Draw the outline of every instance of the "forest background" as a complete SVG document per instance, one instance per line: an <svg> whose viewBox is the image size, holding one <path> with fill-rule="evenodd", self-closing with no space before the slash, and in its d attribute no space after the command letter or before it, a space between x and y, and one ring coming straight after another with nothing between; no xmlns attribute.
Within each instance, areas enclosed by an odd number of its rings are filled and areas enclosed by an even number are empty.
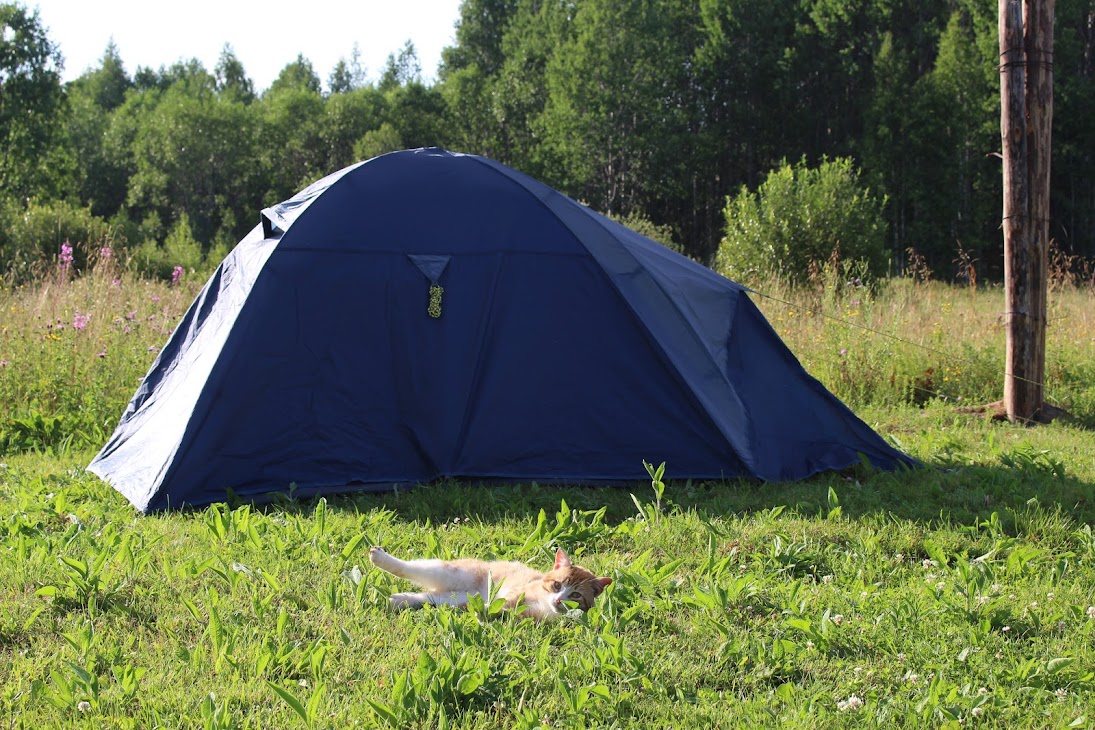
<svg viewBox="0 0 1095 730"><path fill-rule="evenodd" d="M61 82L63 55L33 11L18 3L0 4L0 271L16 282L29 279L69 241L77 245L75 266L104 245L127 252L145 272L168 278L177 265L189 270L220 257L258 221L258 212L344 165L395 149L433 146L486 155L530 174L601 211L614 215L704 263L713 264L727 226L728 200L762 186L772 170L797 171L839 160L876 205L869 232L883 243L874 274L906 274L911 262L946 278L980 273L982 280L1002 277L997 6L990 0L464 0L452 45L444 50L436 77L424 78L412 44L392 52L384 69L370 77L353 51L322 79L306 57L292 58L269 88L259 91L227 44L215 69L185 58L169 67L127 69L114 46L107 46L99 64L67 84ZM1095 255L1095 1L1057 1L1051 238L1058 257Z"/></svg>

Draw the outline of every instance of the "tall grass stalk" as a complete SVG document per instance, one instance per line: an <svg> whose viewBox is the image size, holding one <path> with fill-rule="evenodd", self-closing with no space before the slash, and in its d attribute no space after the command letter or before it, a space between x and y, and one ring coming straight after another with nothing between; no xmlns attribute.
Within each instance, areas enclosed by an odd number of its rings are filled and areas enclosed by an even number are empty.
<svg viewBox="0 0 1095 730"><path fill-rule="evenodd" d="M887 279L868 284L826 271L809 286L792 287L776 278L754 284L754 299L781 337L810 373L851 406L921 404L936 400L954 404L983 404L1000 399L1003 392L1005 340L1005 307L1003 287L959 287L937 282L916 282L911 279ZM1095 381L1095 309L1089 288L1058 287L1050 295L1047 335L1046 392L1050 401L1068 410L1079 422L1095 425L1095 391L1089 385Z"/></svg>
<svg viewBox="0 0 1095 730"><path fill-rule="evenodd" d="M0 289L0 312L4 313L0 329L0 451L85 448L100 443L108 436L156 355L195 296L201 281L184 275L174 284L141 278L119 263L108 248L90 256L90 270L78 274L60 262L34 285Z"/></svg>

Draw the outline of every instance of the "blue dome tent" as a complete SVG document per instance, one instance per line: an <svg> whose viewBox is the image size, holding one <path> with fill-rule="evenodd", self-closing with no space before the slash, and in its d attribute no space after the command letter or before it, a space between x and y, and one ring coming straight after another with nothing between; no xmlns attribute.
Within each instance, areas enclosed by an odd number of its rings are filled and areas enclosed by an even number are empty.
<svg viewBox="0 0 1095 730"><path fill-rule="evenodd" d="M123 414L115 433L89 466L143 512L222 501L230 492L247 499L293 488L301 496L428 482L443 477L488 481L631 484L644 476L642 461L666 461L673 478L793 480L867 460L880 469L915 463L886 443L800 366L747 295L748 290L577 203L530 177L483 157L423 148L384 155L334 173L271 209L220 265L178 326Z"/></svg>

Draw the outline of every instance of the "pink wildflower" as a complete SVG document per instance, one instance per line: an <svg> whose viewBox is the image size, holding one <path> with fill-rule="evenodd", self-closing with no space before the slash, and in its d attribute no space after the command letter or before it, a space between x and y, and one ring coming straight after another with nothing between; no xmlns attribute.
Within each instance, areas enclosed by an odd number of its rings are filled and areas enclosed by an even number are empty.
<svg viewBox="0 0 1095 730"><path fill-rule="evenodd" d="M103 350L98 353L97 353L96 357L101 358L105 358L107 353L106 349L103 349Z"/></svg>
<svg viewBox="0 0 1095 730"><path fill-rule="evenodd" d="M9 365L9 361L4 360L0 360L0 367L6 367Z"/></svg>
<svg viewBox="0 0 1095 730"><path fill-rule="evenodd" d="M113 256L113 251L109 246L105 246L100 249L99 253L100 259L105 260L110 260Z"/></svg>
<svg viewBox="0 0 1095 730"><path fill-rule="evenodd" d="M72 247L67 240L62 244L59 261L63 270L67 270L74 260Z"/></svg>
<svg viewBox="0 0 1095 730"><path fill-rule="evenodd" d="M179 265L176 265L173 270L172 275L172 285L177 285L180 279L182 278L184 271L183 267Z"/></svg>
<svg viewBox="0 0 1095 730"><path fill-rule="evenodd" d="M83 330L86 326L88 322L89 318L87 315L77 312L74 317L72 324L73 328L77 330Z"/></svg>

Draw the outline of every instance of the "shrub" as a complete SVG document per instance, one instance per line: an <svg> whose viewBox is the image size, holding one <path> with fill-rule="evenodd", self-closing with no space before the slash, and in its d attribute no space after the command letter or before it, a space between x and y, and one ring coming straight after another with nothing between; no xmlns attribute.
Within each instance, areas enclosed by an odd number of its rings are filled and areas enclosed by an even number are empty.
<svg viewBox="0 0 1095 730"><path fill-rule="evenodd" d="M201 245L193 236L187 215L182 213L167 236L162 247L152 238L147 238L136 251L134 258L139 271L148 276L161 279L177 279L176 267L182 267L183 273L194 272L202 266L203 258Z"/></svg>
<svg viewBox="0 0 1095 730"><path fill-rule="evenodd" d="M683 249L676 239L674 228L670 225L660 225L655 223L641 212L634 211L624 216L609 214L608 217L636 232L666 247L679 253L683 253Z"/></svg>
<svg viewBox="0 0 1095 730"><path fill-rule="evenodd" d="M403 145L399 132L389 122L384 122L379 128L368 131L354 144L353 153L356 160L367 160L377 156L402 149Z"/></svg>
<svg viewBox="0 0 1095 730"><path fill-rule="evenodd" d="M875 196L861 181L860 174L848 157L822 161L817 168L808 167L804 160L793 166L785 162L780 168L771 171L755 193L743 187L736 196L728 198L725 210L726 230L715 260L715 270L733 279L747 281L775 275L795 283L805 282L812 264L814 268L835 257L848 261L861 262L876 276L887 268L887 226L883 213L886 198Z"/></svg>
<svg viewBox="0 0 1095 730"><path fill-rule="evenodd" d="M0 217L0 242L0 273L11 277L16 282L24 284L54 261L62 245L66 243L72 246L74 259L72 265L78 271L87 267L87 252L107 246L115 249L122 238L117 228L91 213L90 208L83 208L61 201L54 201L42 204L32 201L24 210L14 204L8 204Z"/></svg>

